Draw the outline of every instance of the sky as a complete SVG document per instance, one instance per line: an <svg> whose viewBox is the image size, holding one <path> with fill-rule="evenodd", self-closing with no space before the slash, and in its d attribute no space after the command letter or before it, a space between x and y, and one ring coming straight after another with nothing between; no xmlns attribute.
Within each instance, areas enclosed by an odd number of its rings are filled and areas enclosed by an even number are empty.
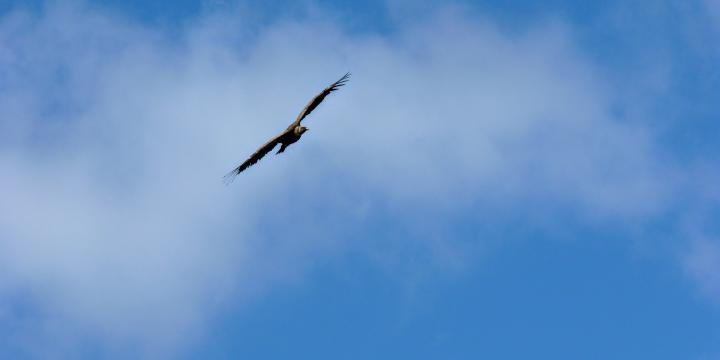
<svg viewBox="0 0 720 360"><path fill-rule="evenodd" d="M280 1L1 0L0 11L0 357L24 359L66 358L81 359L371 359L720 359L720 104L720 1L712 0L666 1L468 1L350 0ZM332 94L302 123L311 130L281 155L269 155L226 187L221 177L288 124L315 94L349 70L349 84Z"/></svg>

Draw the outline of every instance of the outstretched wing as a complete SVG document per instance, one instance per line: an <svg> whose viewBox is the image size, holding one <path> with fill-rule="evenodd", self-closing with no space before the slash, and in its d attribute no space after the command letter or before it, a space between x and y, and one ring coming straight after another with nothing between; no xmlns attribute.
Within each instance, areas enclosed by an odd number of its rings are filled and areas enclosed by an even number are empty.
<svg viewBox="0 0 720 360"><path fill-rule="evenodd" d="M244 162L233 170L224 176L224 180L226 184L231 183L237 175L243 171L256 163L268 153L279 143L281 138L287 132L283 132L263 145Z"/></svg>
<svg viewBox="0 0 720 360"><path fill-rule="evenodd" d="M301 113L298 116L296 120L291 126L292 127L300 125L300 122L316 108L324 99L327 95L336 90L340 87L344 85L349 79L350 73L348 72L342 77L337 81L326 88L308 103Z"/></svg>

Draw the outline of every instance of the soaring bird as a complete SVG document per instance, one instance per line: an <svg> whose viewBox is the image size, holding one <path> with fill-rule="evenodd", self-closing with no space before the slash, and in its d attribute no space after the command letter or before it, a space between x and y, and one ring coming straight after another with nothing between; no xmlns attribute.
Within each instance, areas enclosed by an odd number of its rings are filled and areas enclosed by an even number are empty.
<svg viewBox="0 0 720 360"><path fill-rule="evenodd" d="M287 127L288 128L264 144L244 162L226 175L224 178L226 183L232 182L235 177L243 171L256 163L279 144L282 144L276 154L282 153L290 145L298 141L301 137L309 129L301 125L302 120L310 114L325 98L330 93L337 90L347 82L351 73L347 73L338 80L327 87L312 99L300 113L294 122Z"/></svg>

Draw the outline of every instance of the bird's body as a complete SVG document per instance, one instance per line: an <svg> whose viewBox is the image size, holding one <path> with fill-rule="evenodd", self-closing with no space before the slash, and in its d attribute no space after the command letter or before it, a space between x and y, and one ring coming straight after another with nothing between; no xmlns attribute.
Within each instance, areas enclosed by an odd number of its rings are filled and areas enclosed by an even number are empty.
<svg viewBox="0 0 720 360"><path fill-rule="evenodd" d="M308 130L307 128L299 125L291 124L286 130L286 131L282 133L280 138L278 142L281 144L281 147L276 154L280 154L290 145L298 141L302 136L302 134Z"/></svg>
<svg viewBox="0 0 720 360"><path fill-rule="evenodd" d="M249 167L253 165L279 144L282 145L276 154L284 152L288 146L298 141L308 129L301 125L301 121L315 109L324 99L327 95L345 84L350 74L348 73L337 81L326 88L319 94L313 98L298 116L296 120L287 127L287 129L263 145L252 155L248 159L225 176L226 182L231 182L236 176Z"/></svg>

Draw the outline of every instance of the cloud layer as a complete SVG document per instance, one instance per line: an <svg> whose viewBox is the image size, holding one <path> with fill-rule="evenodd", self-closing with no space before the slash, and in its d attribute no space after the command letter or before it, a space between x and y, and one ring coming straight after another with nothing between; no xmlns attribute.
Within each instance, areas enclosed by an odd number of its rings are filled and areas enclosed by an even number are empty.
<svg viewBox="0 0 720 360"><path fill-rule="evenodd" d="M422 22L407 24L391 35L349 34L329 16L321 13L301 21L280 21L253 31L239 14L209 14L176 33L153 29L78 6L49 6L40 13L13 12L0 19L0 199L0 287L8 300L0 303L0 317L11 316L17 324L40 324L15 329L8 348L25 350L25 344L62 337L69 349L48 349L83 352L94 346L109 350L127 345L141 353L175 351L202 334L202 326L222 308L252 301L275 284L295 281L312 260L357 247L373 252L352 239L375 236L385 222L408 230L420 223L442 223L444 214L499 207L529 215L568 210L589 221L641 221L665 211L675 196L678 173L664 164L639 110L628 108L587 57L575 47L571 26L553 21L520 33L506 34L489 22L449 10ZM311 132L282 156L269 156L226 188L220 178L271 135L285 127L312 95L348 70L354 73L349 85L327 99L306 122ZM13 296L33 304L25 315L13 315ZM440 244L429 241L430 252L453 245L447 234L439 234ZM398 243L428 240L418 234L395 239Z"/></svg>

